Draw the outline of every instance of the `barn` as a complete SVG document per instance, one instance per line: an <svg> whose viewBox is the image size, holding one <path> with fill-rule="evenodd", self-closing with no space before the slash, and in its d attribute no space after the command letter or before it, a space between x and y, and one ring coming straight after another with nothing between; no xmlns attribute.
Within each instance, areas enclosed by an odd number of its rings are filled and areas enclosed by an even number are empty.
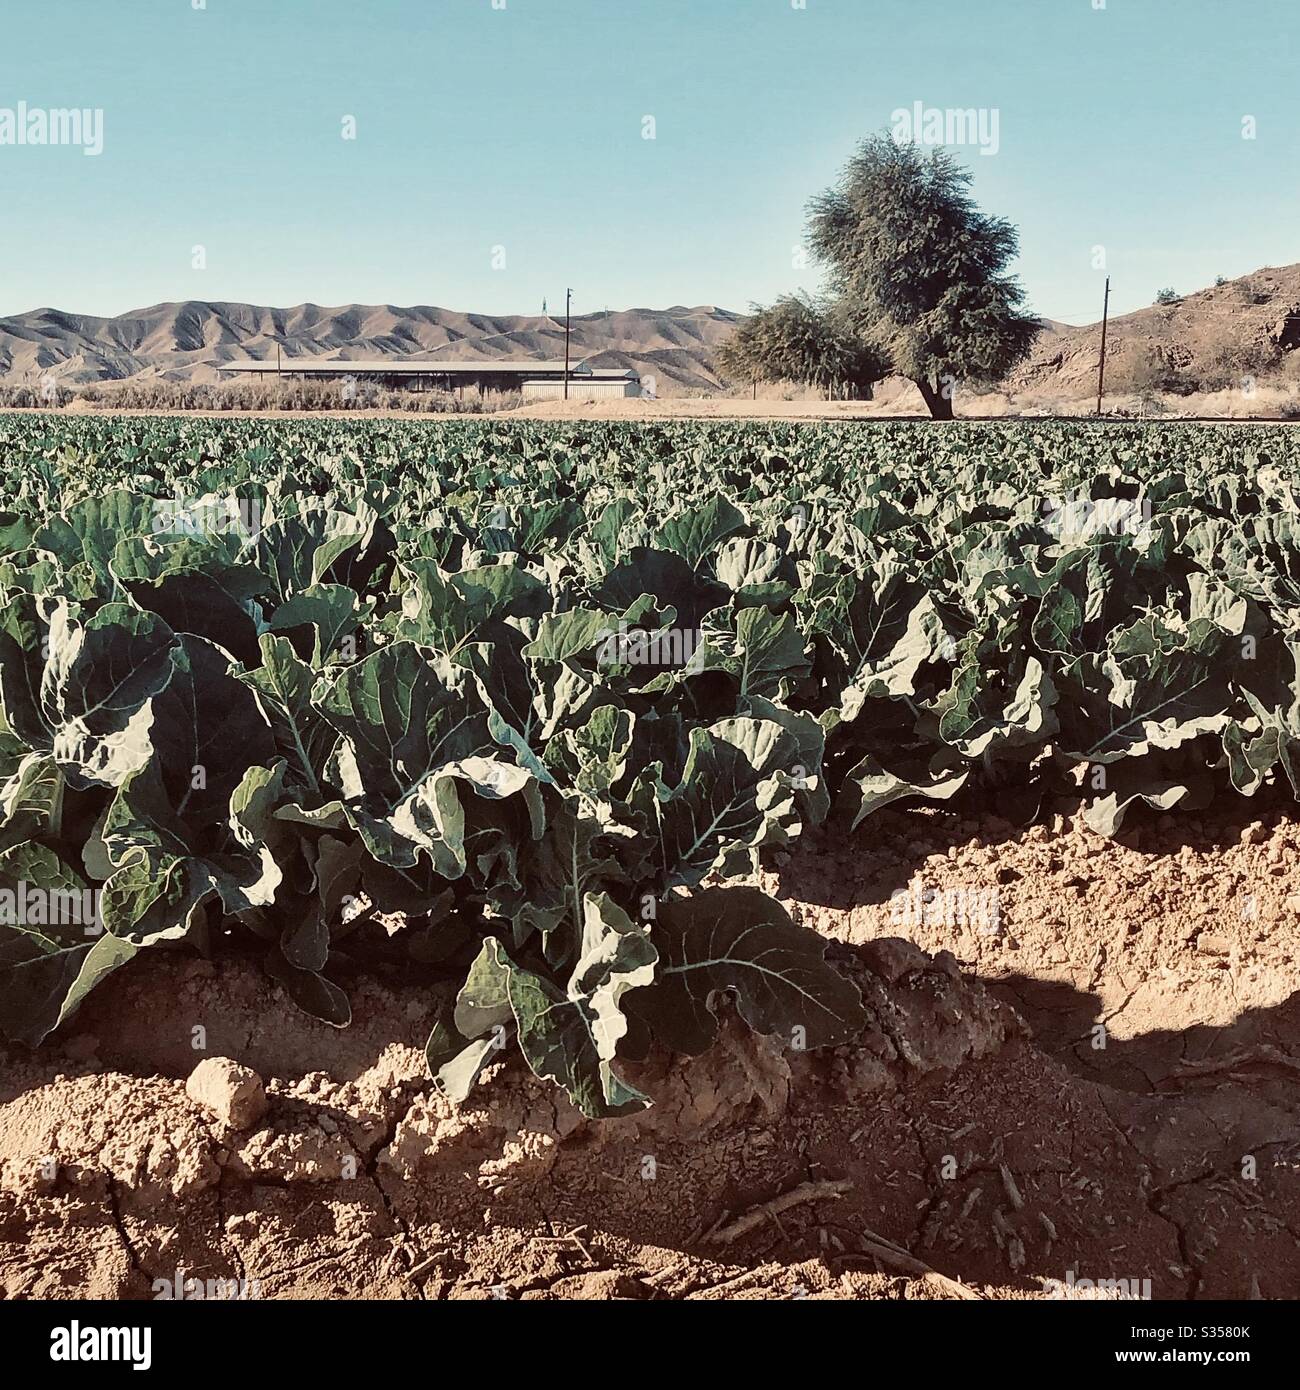
<svg viewBox="0 0 1300 1390"><path fill-rule="evenodd" d="M567 375L569 398L639 396L640 376L633 369L597 368L582 360L567 367L563 361L483 359L469 361L394 359L369 360L284 358L277 360L251 360L219 364L221 373L264 380L269 377L368 382L394 389L429 390L475 389L520 392L530 397L563 397Z"/></svg>

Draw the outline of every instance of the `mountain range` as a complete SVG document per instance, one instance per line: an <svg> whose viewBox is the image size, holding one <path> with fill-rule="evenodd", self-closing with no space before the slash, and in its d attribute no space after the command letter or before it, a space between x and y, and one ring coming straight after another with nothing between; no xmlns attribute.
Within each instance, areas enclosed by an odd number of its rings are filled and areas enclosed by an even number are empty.
<svg viewBox="0 0 1300 1390"><path fill-rule="evenodd" d="M287 308L194 300L156 305L112 317L94 317L46 307L0 320L0 381L34 382L51 372L66 386L132 378L217 381L221 364L248 359L275 360L278 347L285 361L295 358L354 360L379 358L448 360L564 358L565 330L563 316L492 316L427 306L355 305L328 308L309 303ZM574 362L588 360L593 367L632 368L677 392L719 388L714 362L716 351L742 316L713 306L664 308L635 309L577 316L571 320L571 352Z"/></svg>
<svg viewBox="0 0 1300 1390"><path fill-rule="evenodd" d="M160 304L112 317L94 317L46 307L0 320L0 382L36 382L49 372L67 386L132 378L215 382L222 364L245 359L336 359L455 360L536 358L553 360L564 357L565 327L559 315L492 316L428 306L363 305L272 307L191 300ZM1277 369L1300 344L1300 263L1251 273L1181 297L1109 319L1107 342L1108 376L1167 380L1196 383ZM576 316L571 321L571 357L596 367L631 368L657 380L661 393L712 392L723 386L716 367L717 350L744 316L707 304L656 309L640 308ZM1095 390L1101 324L1077 328L1046 318L1034 348L1005 384L1012 392L1045 387L1065 398Z"/></svg>

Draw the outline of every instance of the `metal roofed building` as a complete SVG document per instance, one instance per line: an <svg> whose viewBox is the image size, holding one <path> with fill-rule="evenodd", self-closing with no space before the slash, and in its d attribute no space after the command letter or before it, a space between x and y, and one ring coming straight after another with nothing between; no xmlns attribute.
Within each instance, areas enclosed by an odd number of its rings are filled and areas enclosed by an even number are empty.
<svg viewBox="0 0 1300 1390"><path fill-rule="evenodd" d="M568 400L589 400L613 398L638 398L643 394L640 378L631 372L606 375L586 374L575 374L571 372L568 384ZM549 377L524 380L521 393L527 399L562 399L565 395L565 385L562 379Z"/></svg>
<svg viewBox="0 0 1300 1390"><path fill-rule="evenodd" d="M278 362L255 360L218 364L222 373L257 377L278 376L291 378L370 381L389 386L405 386L415 389L455 389L469 387L507 391L520 390L526 395L562 396L565 373L564 361L487 359L474 361L394 359L366 360L286 358ZM582 360L569 366L570 394L640 395L640 376L632 369L595 369Z"/></svg>

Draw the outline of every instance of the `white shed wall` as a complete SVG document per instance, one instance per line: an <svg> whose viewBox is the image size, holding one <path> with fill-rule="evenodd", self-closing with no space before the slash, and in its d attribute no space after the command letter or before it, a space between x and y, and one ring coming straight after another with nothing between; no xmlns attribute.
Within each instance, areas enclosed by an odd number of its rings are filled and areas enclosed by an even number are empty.
<svg viewBox="0 0 1300 1390"><path fill-rule="evenodd" d="M616 398L638 398L641 394L640 382L632 380L589 381L575 375L569 379L569 400L586 400ZM522 395L528 399L564 399L564 383L560 381L525 381L522 386Z"/></svg>

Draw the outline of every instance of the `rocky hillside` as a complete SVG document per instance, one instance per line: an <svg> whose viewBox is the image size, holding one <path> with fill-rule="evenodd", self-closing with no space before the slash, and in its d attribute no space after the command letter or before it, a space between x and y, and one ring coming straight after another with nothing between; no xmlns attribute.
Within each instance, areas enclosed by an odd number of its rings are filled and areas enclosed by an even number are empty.
<svg viewBox="0 0 1300 1390"><path fill-rule="evenodd" d="M1109 320L1106 379L1108 390L1216 390L1235 385L1242 376L1268 376L1300 365L1300 271L1300 264L1267 269L1187 295L1171 305L1155 305ZM1096 324L1081 328L1051 325L1041 334L1031 356L1011 375L1011 389L1058 388L1064 397L1095 391L1102 325Z"/></svg>

